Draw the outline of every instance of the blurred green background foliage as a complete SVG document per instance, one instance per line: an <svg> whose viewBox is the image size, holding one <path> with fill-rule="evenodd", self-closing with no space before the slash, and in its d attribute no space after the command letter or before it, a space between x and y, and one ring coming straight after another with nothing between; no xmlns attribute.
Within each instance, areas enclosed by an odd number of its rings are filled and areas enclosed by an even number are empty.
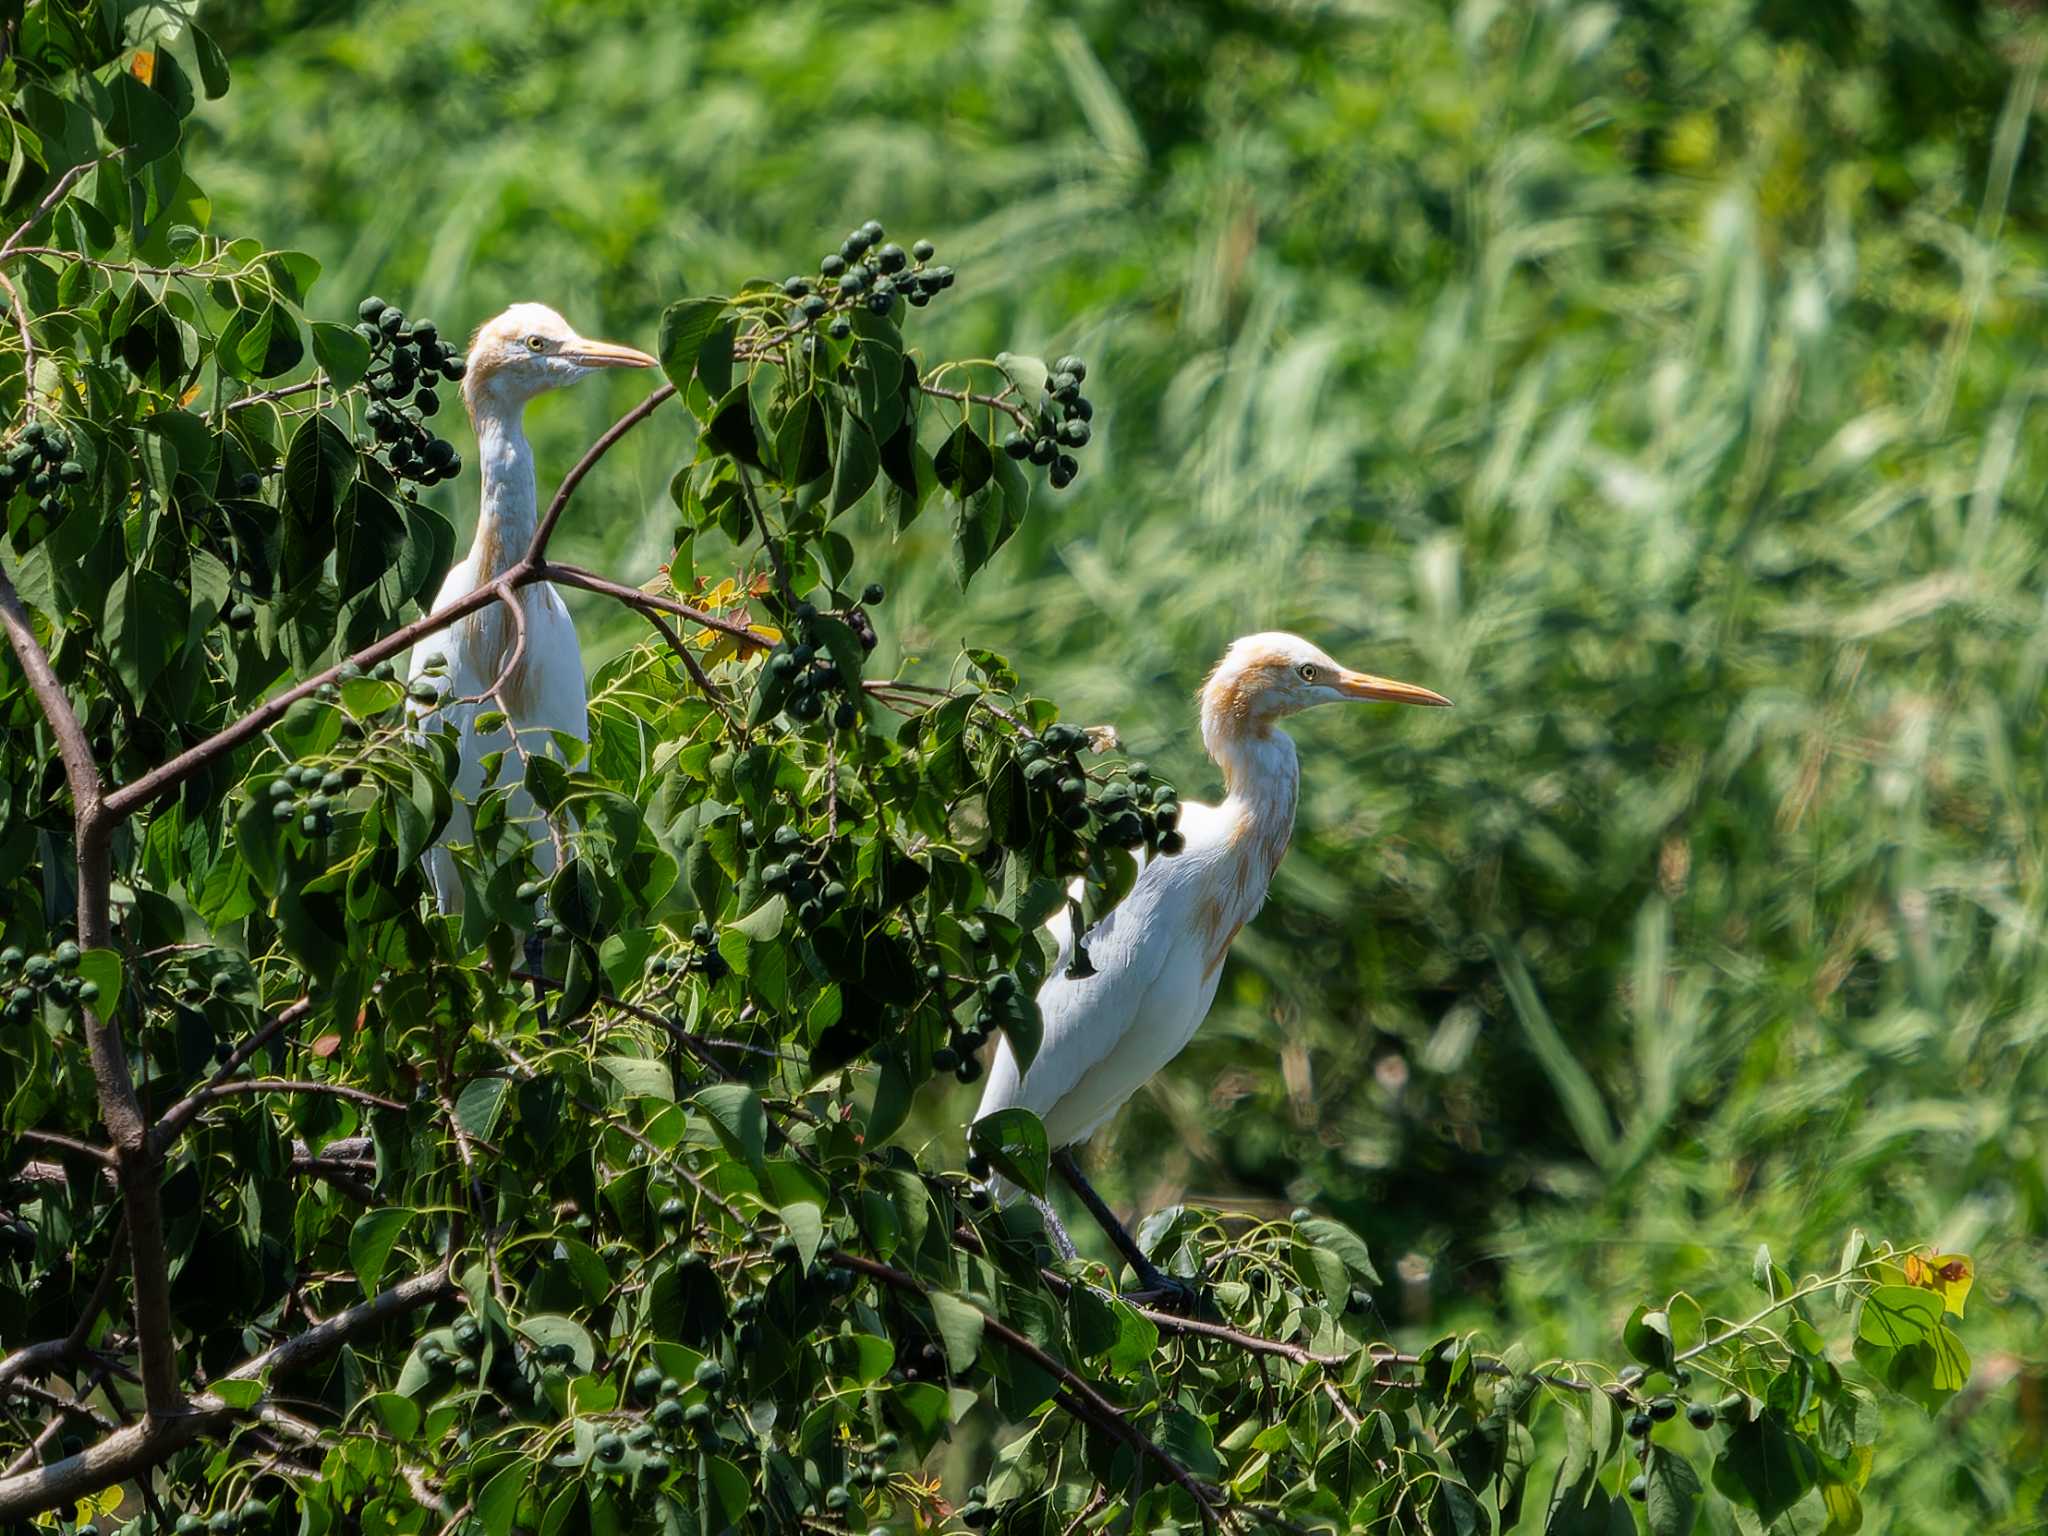
<svg viewBox="0 0 2048 1536"><path fill-rule="evenodd" d="M1310 716L1297 843L1196 1044L1091 1149L1094 1171L1126 1208L1205 1198L1256 1211L1322 1206L1360 1227L1395 1284L1378 1300L1400 1338L1468 1326L1567 1354L1603 1354L1640 1296L1717 1273L1740 1295L1758 1234L1794 1269L1828 1269L1851 1225L1975 1253L1974 1387L1937 1423L1902 1404L1864 1508L1867 1530L2039 1529L2048 1485L2048 922L2041 326L2048 161L2040 151L2044 30L2031 5L1951 0L1637 0L1615 3L952 0L936 4L220 0L205 15L237 67L188 152L220 224L314 253L334 320L373 289L460 332L518 298L553 303L584 331L650 346L665 302L811 267L860 218L936 240L962 286L929 324L935 354L1078 350L1090 360L1098 445L963 600L932 518L867 565L893 592L883 646L941 673L963 636L1005 646L1031 683L1206 795L1191 690L1233 634L1295 628L1348 661L1450 693L1455 712ZM668 479L689 454L679 417L626 441L564 531L568 558L644 573L672 547ZM533 422L547 479L642 387L623 379L547 402ZM928 1104L919 1134L957 1139L971 1090ZM474 475L435 493L466 528ZM590 608L615 649L631 621Z"/></svg>

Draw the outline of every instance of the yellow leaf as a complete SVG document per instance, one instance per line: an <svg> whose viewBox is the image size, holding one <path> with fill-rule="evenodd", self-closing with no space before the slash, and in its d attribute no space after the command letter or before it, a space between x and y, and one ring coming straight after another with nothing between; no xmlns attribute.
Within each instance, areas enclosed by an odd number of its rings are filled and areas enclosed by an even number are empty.
<svg viewBox="0 0 2048 1536"><path fill-rule="evenodd" d="M1972 1287L1974 1275L1971 1260L1965 1255L1937 1255L1923 1259L1918 1254L1905 1254L1903 1267L1907 1283L1936 1292L1941 1297L1945 1311L1962 1319L1967 1297Z"/></svg>
<svg viewBox="0 0 2048 1536"><path fill-rule="evenodd" d="M129 72L141 83L146 86L152 85L157 57L153 51L144 50L136 53L130 61Z"/></svg>

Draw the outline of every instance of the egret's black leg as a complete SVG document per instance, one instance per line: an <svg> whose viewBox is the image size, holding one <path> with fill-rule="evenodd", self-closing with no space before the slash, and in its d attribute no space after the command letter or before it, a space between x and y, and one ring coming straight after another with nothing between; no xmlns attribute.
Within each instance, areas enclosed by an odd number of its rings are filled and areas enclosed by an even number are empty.
<svg viewBox="0 0 2048 1536"><path fill-rule="evenodd" d="M544 945L537 931L529 930L525 938L523 954L526 970L537 978L545 975ZM538 980L531 984L536 1002L543 1000L547 990Z"/></svg>
<svg viewBox="0 0 2048 1536"><path fill-rule="evenodd" d="M1199 1297L1196 1287L1158 1269L1143 1252L1136 1241L1082 1174L1070 1150L1063 1148L1052 1154L1051 1165L1068 1184L1138 1277L1140 1286L1137 1297L1156 1300L1170 1307L1191 1307Z"/></svg>

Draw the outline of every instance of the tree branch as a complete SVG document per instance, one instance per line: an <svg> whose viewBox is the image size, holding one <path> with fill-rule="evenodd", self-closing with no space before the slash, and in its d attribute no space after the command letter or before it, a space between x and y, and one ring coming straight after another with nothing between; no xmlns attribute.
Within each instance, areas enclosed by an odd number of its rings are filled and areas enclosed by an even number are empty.
<svg viewBox="0 0 2048 1536"><path fill-rule="evenodd" d="M209 1081L207 1088L215 1087L225 1082L261 1049L281 1032L311 1014L313 1007L310 999L302 998L280 1011L278 1015L234 1048ZM160 1158L200 1110L206 1089L199 1089L171 1105L159 1118L152 1132L153 1149Z"/></svg>
<svg viewBox="0 0 2048 1536"><path fill-rule="evenodd" d="M213 1100L238 1094L303 1094L332 1096L373 1108L404 1112L403 1103L355 1087L322 1081L271 1079L248 1079L212 1084L194 1094L201 1108Z"/></svg>
<svg viewBox="0 0 2048 1536"><path fill-rule="evenodd" d="M98 1009L81 1008L101 1118L112 1140L131 1244L138 1341L146 1403L151 1414L169 1413L181 1404L171 1318L156 1161L150 1150L147 1122L134 1087L125 1042ZM29 617L8 577L0 570L0 620L58 743L74 803L77 877L77 942L86 950L111 946L112 833L118 819L102 795L102 779L81 724L35 635Z"/></svg>
<svg viewBox="0 0 2048 1536"><path fill-rule="evenodd" d="M980 1309L985 1332L1025 1357L1063 1385L1056 1400L1064 1410L1123 1441L1139 1457L1156 1462L1176 1484L1190 1494L1207 1527L1220 1523L1222 1513L1215 1493L1126 1419L1122 1409L1105 1399L1091 1383L993 1315ZM926 1289L912 1275L883 1263L841 1250L831 1254L831 1263L923 1297Z"/></svg>
<svg viewBox="0 0 2048 1536"><path fill-rule="evenodd" d="M10 642L55 737L76 810L98 804L101 794L101 777L81 723L36 636L29 615L4 569L0 569L0 624L4 624Z"/></svg>
<svg viewBox="0 0 2048 1536"><path fill-rule="evenodd" d="M534 536L520 564L526 566L538 566L545 563L548 545L566 505L585 476L619 439L678 392L672 383L662 385L624 415L596 440L565 476L538 523Z"/></svg>
<svg viewBox="0 0 2048 1536"><path fill-rule="evenodd" d="M195 1440L233 1421L238 1412L210 1393L199 1396L169 1415L150 1414L130 1428L119 1430L76 1455L0 1480L0 1523L23 1520L142 1474ZM226 1379L279 1381L312 1363L357 1334L451 1295L456 1289L446 1261L432 1271L402 1283L247 1361L228 1373Z"/></svg>
<svg viewBox="0 0 2048 1536"><path fill-rule="evenodd" d="M79 163L63 173L35 209L14 230L0 247L0 262L21 253L20 241L70 190L82 176L99 165L107 157L101 156Z"/></svg>

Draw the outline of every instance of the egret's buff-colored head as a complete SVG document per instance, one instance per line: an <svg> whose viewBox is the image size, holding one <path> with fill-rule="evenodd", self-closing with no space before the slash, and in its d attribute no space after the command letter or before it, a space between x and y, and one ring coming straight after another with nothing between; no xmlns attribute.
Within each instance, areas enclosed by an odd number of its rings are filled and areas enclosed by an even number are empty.
<svg viewBox="0 0 2048 1536"><path fill-rule="evenodd" d="M464 401L473 419L486 409L517 409L541 393L573 384L597 369L655 367L657 359L638 349L583 337L554 309L538 303L517 303L480 327L471 340L463 384Z"/></svg>
<svg viewBox="0 0 2048 1536"><path fill-rule="evenodd" d="M1280 718L1320 704L1348 701L1379 701L1445 707L1452 701L1427 688L1347 669L1309 641L1287 632L1265 632L1242 637L1233 642L1207 678L1200 695L1203 737L1213 753L1231 741L1265 736Z"/></svg>

